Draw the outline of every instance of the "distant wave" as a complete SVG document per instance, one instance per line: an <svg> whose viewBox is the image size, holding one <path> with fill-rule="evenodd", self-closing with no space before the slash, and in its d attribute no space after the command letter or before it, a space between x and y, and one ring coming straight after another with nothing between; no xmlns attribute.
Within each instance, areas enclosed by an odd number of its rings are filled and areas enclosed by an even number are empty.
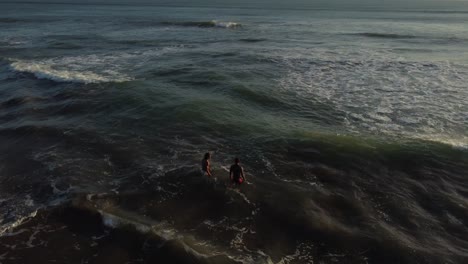
<svg viewBox="0 0 468 264"><path fill-rule="evenodd" d="M23 45L27 43L28 42L20 38L7 37L5 38L0 38L0 46L5 47L9 47Z"/></svg>
<svg viewBox="0 0 468 264"><path fill-rule="evenodd" d="M224 28L239 28L243 26L239 23L233 22L225 22L214 20L210 21L198 21L178 22L162 22L161 24L165 25L178 26L194 27L211 28L215 27Z"/></svg>
<svg viewBox="0 0 468 264"><path fill-rule="evenodd" d="M266 41L268 39L260 38L242 38L244 39L239 39L239 41L244 42L253 43Z"/></svg>
<svg viewBox="0 0 468 264"><path fill-rule="evenodd" d="M398 39L408 39L417 38L417 36L411 35L398 34L388 33L372 33L366 32L364 33L360 33L350 34L353 35L362 36L372 38L379 38Z"/></svg>
<svg viewBox="0 0 468 264"><path fill-rule="evenodd" d="M395 12L410 13L420 13L437 14L468 14L468 11L462 10L395 10Z"/></svg>
<svg viewBox="0 0 468 264"><path fill-rule="evenodd" d="M12 18L0 18L0 23L15 23L20 22L20 20Z"/></svg>
<svg viewBox="0 0 468 264"><path fill-rule="evenodd" d="M428 40L432 41L432 43L442 44L449 43L453 44L456 43L464 43L468 41L466 38L454 37L444 37L438 36L440 37L434 36L421 36L404 34L384 33L377 33L365 32L363 33L356 33L346 34L348 35L364 37L370 38L391 39L398 39L405 40L415 39Z"/></svg>
<svg viewBox="0 0 468 264"><path fill-rule="evenodd" d="M63 42L57 41L53 41L49 43L47 48L54 49L79 49L83 48L82 46L72 43Z"/></svg>
<svg viewBox="0 0 468 264"><path fill-rule="evenodd" d="M15 61L10 64L11 69L17 72L28 73L33 74L36 78L41 79L46 79L58 82L63 82L90 83L117 82L122 82L131 80L127 77L104 76L90 71L86 71L66 69L55 69L53 66L43 62Z"/></svg>
<svg viewBox="0 0 468 264"><path fill-rule="evenodd" d="M21 18L3 17L4 18L0 18L0 24L5 24L24 23L44 23L57 21L57 19L47 18L33 18L35 19L29 18Z"/></svg>

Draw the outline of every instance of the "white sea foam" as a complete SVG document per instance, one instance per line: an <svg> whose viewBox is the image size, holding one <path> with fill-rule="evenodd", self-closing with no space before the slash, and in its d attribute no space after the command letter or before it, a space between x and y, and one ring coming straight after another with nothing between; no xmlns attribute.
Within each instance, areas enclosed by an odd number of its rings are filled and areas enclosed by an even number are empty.
<svg viewBox="0 0 468 264"><path fill-rule="evenodd" d="M42 79L47 79L59 82L69 82L90 83L109 82L114 81L118 82L128 80L127 78L113 80L108 77L102 76L89 71L82 71L62 70L54 69L52 65L49 65L45 62L38 62L16 61L11 64L11 67L16 71L21 72L25 72L34 74L37 78Z"/></svg>
<svg viewBox="0 0 468 264"><path fill-rule="evenodd" d="M41 231L39 230L35 230L31 235L26 243L26 245L28 248L32 248L36 246L32 243L36 240L36 235Z"/></svg>
<svg viewBox="0 0 468 264"><path fill-rule="evenodd" d="M214 20L212 22L216 27L229 28L236 28L241 26L241 24L234 22L225 22Z"/></svg>
<svg viewBox="0 0 468 264"><path fill-rule="evenodd" d="M55 195L46 203L41 203L35 200L30 194L20 195L6 199L0 199L0 205L5 211L4 215L0 214L0 236L10 236L18 234L24 231L18 230L12 234L14 229L28 222L37 215L38 211L48 207L60 205L68 201L69 197L65 196L74 188L71 187L64 191L57 190L58 192L53 191ZM56 188L55 183L51 183L51 188ZM5 219L1 219L2 215Z"/></svg>
<svg viewBox="0 0 468 264"><path fill-rule="evenodd" d="M412 137L419 139L446 144L451 146L456 149L468 150L468 137L466 136L450 137L446 135L437 135L434 134L430 135L419 135L421 136L416 135L412 135Z"/></svg>
<svg viewBox="0 0 468 264"><path fill-rule="evenodd" d="M20 225L25 223L36 216L38 211L36 210L29 214L29 215L22 217L11 223L10 223L4 227L0 227L0 237L3 236L8 236L12 230L16 227L20 226Z"/></svg>
<svg viewBox="0 0 468 264"><path fill-rule="evenodd" d="M16 72L29 73L40 79L46 79L58 82L72 82L89 84L90 83L123 82L134 80L133 73L140 68L144 68L150 61L164 54L180 50L184 46L172 46L168 47L131 52L118 53L98 54L64 57L60 57L38 60L26 60L10 58L10 68Z"/></svg>
<svg viewBox="0 0 468 264"><path fill-rule="evenodd" d="M231 239L230 244L230 249L240 254L233 255L228 253L228 251L221 252L231 259L243 263L272 263L270 257L266 254L260 250L250 250L244 242L244 236L247 234L255 234L255 231L248 227L241 227L234 225L229 225L229 218L225 217L218 222L214 222L210 220L206 220L202 223L211 230L215 232L222 230L228 230L236 232L235 236Z"/></svg>
<svg viewBox="0 0 468 264"><path fill-rule="evenodd" d="M24 45L29 43L24 39L15 37L2 37L4 38L0 38L0 46L4 46L8 47L15 46L19 46Z"/></svg>
<svg viewBox="0 0 468 264"><path fill-rule="evenodd" d="M131 225L136 228L139 232L146 233L151 231L152 229L152 225L150 224L141 223L134 220L129 219L117 216L100 210L99 212L102 216L104 225L105 225L112 228L116 228L121 226L130 225ZM167 235L167 231L165 234L159 234L166 239L173 239L172 235Z"/></svg>
<svg viewBox="0 0 468 264"><path fill-rule="evenodd" d="M35 206L34 205L34 200L32 200L30 195L26 195L26 200L24 201L26 206L31 207Z"/></svg>
<svg viewBox="0 0 468 264"><path fill-rule="evenodd" d="M279 81L281 89L289 93L293 92L302 99L325 103L345 116L343 123L352 132L369 132L394 136L417 137L449 144L458 147L466 147L466 134L460 133L467 124L468 94L464 76L468 76L468 68L461 65L440 61L410 61L384 50L377 52L365 50L338 50L331 52L327 49L317 48L313 50L296 50L290 53L272 55L278 62L285 65L286 73Z"/></svg>

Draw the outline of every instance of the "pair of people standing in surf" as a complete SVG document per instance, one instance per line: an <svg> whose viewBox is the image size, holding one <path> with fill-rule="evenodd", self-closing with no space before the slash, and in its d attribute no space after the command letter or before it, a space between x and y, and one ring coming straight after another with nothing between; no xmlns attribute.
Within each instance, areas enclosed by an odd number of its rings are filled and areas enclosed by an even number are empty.
<svg viewBox="0 0 468 264"><path fill-rule="evenodd" d="M229 175L230 181L234 184L239 185L245 181L246 181L245 174L242 166L239 165L240 161L237 157L234 159L234 163L230 168ZM210 163L211 154L210 153L206 153L202 161L202 170L203 174L209 176L207 177L212 177L212 173Z"/></svg>

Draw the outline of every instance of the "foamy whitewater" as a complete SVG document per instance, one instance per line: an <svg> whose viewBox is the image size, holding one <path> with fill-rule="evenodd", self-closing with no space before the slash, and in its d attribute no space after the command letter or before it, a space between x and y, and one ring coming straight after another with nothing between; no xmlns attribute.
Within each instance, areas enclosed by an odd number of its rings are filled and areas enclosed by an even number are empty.
<svg viewBox="0 0 468 264"><path fill-rule="evenodd" d="M468 263L468 8L459 3L440 8L373 8L271 4L267 8L250 3L239 7L208 4L190 6L0 3L0 263L223 263ZM238 188L230 187L227 171L234 157L239 157L247 175L247 182ZM200 162L205 152L212 153L213 179L200 175Z"/></svg>

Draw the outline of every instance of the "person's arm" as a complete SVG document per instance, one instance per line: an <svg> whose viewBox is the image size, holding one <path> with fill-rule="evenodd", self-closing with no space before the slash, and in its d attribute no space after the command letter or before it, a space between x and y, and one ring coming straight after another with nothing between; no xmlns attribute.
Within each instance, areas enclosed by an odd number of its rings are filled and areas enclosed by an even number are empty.
<svg viewBox="0 0 468 264"><path fill-rule="evenodd" d="M229 176L229 177L232 182L233 178L232 174L233 172L233 167L232 166L230 167Z"/></svg>
<svg viewBox="0 0 468 264"><path fill-rule="evenodd" d="M241 167L241 178L242 176L244 183L246 180L246 179L243 167Z"/></svg>
<svg viewBox="0 0 468 264"><path fill-rule="evenodd" d="M210 177L212 177L211 168L210 162L208 160L207 163L207 175Z"/></svg>

